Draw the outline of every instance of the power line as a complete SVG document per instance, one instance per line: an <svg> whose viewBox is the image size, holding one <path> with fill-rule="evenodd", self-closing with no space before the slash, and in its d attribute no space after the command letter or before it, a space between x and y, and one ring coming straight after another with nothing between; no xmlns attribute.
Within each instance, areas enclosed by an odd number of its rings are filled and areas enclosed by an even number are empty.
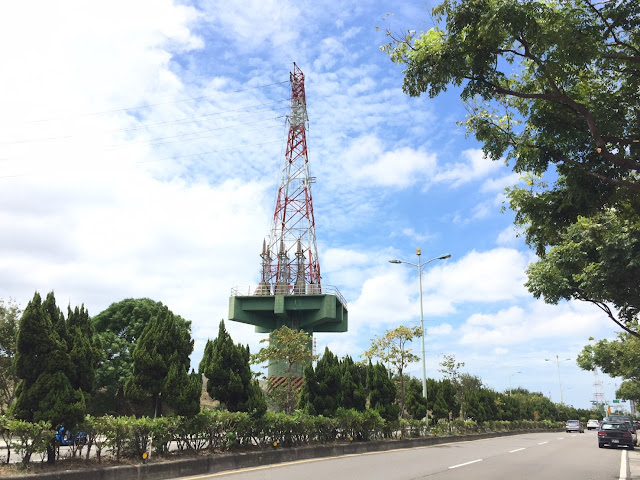
<svg viewBox="0 0 640 480"><path fill-rule="evenodd" d="M114 113L130 111L164 105L174 104L203 99L226 95L262 88L289 83L289 79L285 81L278 82L240 89L224 92L220 92L214 95L205 95L169 101L130 107L119 108L117 109L78 114L74 117L81 117L102 115L110 113ZM35 123L46 122L64 119L66 117L58 117L58 118L42 119L28 121L24 123Z"/></svg>

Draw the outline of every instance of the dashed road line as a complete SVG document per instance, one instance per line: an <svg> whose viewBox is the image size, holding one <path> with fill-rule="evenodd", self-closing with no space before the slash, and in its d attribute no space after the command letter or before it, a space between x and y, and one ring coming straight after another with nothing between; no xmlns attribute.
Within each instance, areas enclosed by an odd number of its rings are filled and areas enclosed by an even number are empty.
<svg viewBox="0 0 640 480"><path fill-rule="evenodd" d="M509 451L509 453L512 453L520 451L525 450L524 446L523 448L519 448L514 450Z"/></svg>
<svg viewBox="0 0 640 480"><path fill-rule="evenodd" d="M484 459L477 459L475 460L460 464L447 467L449 468L447 469L453 469L464 466L482 461Z"/></svg>

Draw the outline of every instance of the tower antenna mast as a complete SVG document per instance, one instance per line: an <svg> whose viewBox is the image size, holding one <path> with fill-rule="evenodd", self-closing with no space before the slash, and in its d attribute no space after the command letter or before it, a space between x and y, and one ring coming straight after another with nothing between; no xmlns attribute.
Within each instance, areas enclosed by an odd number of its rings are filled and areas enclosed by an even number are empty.
<svg viewBox="0 0 640 480"><path fill-rule="evenodd" d="M289 126L286 150L270 233L268 238L263 244L261 267L261 280L258 294L289 294L322 293L320 267L318 259L311 185L316 179L309 174L309 163L306 138L308 120L305 95L304 74L294 62L294 70L290 73L291 89L291 112L287 119Z"/></svg>

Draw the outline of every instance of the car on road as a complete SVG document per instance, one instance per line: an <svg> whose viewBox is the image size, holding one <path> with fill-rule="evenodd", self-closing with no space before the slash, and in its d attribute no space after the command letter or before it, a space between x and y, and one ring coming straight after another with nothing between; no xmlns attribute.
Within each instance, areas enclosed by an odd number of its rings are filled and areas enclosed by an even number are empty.
<svg viewBox="0 0 640 480"><path fill-rule="evenodd" d="M587 430L598 429L600 423L598 420L594 419L589 419L586 425Z"/></svg>
<svg viewBox="0 0 640 480"><path fill-rule="evenodd" d="M619 415L615 414L604 418L604 421L622 422L626 422L629 426L630 431L632 435L634 445L637 444L637 431L636 424L632 417L628 415Z"/></svg>
<svg viewBox="0 0 640 480"><path fill-rule="evenodd" d="M625 446L634 451L634 442L630 428L627 422L621 421L603 421L601 424L597 434L598 438L598 445L600 449L607 445L611 447Z"/></svg>
<svg viewBox="0 0 640 480"><path fill-rule="evenodd" d="M578 420L567 420L565 424L565 429L567 433L570 432L575 432L584 433L584 429L582 423Z"/></svg>

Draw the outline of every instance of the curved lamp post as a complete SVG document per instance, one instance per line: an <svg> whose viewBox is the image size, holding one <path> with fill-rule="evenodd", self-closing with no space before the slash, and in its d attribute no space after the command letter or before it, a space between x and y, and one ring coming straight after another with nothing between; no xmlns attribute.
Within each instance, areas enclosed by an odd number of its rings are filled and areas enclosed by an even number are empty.
<svg viewBox="0 0 640 480"><path fill-rule="evenodd" d="M435 260L442 260L450 258L450 254L445 255L432 258L422 263L420 262L421 256L421 252L420 248L416 248L416 254L418 257L417 263L413 263L395 259L389 261L390 263L399 264L407 264L418 268L419 282L420 319L420 323L422 332L421 339L422 361L422 377L423 395L426 401L427 397L426 369L425 356L425 333L423 315L422 286L422 271L425 266ZM428 428L428 406L427 408L427 413L425 417L425 424Z"/></svg>

